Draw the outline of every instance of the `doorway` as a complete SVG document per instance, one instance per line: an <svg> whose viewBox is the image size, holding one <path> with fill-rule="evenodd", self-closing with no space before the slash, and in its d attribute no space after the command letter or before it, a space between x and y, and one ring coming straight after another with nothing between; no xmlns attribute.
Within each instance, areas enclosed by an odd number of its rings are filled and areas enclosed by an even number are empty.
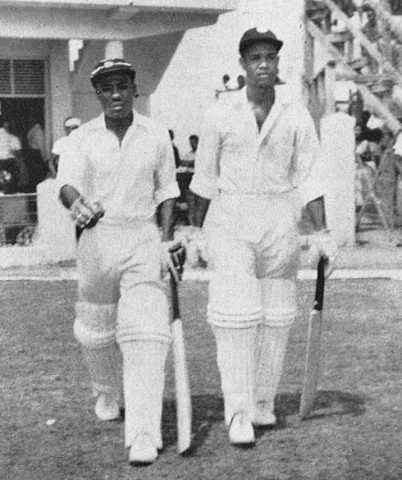
<svg viewBox="0 0 402 480"><path fill-rule="evenodd" d="M5 97L0 97L0 106L1 116L8 120L10 127L10 133L17 136L20 140L24 151L28 148L27 135L31 127L37 123L39 123L45 129L45 98L41 97L37 98L23 98L19 97L15 98Z"/></svg>

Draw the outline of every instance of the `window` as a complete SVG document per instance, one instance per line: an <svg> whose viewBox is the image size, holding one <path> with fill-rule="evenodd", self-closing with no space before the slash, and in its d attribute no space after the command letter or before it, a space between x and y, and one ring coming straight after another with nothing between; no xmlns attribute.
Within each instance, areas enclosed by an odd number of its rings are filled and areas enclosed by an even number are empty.
<svg viewBox="0 0 402 480"><path fill-rule="evenodd" d="M43 96L45 93L45 66L43 60L16 60L0 59L0 95L14 95L29 96L34 95Z"/></svg>

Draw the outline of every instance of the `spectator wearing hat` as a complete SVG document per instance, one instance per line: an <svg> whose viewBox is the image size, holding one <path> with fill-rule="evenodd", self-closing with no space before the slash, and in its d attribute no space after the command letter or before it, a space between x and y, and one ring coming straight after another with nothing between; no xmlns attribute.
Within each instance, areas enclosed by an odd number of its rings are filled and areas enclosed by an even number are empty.
<svg viewBox="0 0 402 480"><path fill-rule="evenodd" d="M59 159L61 154L63 150L67 148L70 133L81 126L81 120L76 117L70 116L65 119L64 124L65 136L60 138L54 142L52 150L50 159L48 161L48 166L51 177L56 177L58 166Z"/></svg>
<svg viewBox="0 0 402 480"><path fill-rule="evenodd" d="M79 299L76 305L74 333L82 348L91 375L93 391L96 398L95 413L100 420L114 420L120 418L121 392L118 370L118 346L123 356L123 383L125 418L125 444L129 451L129 462L133 464L148 464L155 461L162 446L161 421L165 363L171 337L169 323L169 311L165 285L161 280L171 263L169 252L173 239L173 215L175 198L180 194L175 177L175 165L171 143L167 129L133 109L136 93L135 72L131 64L123 59L111 59L100 62L92 72L91 81L103 110L100 116L84 124L70 135L67 149L62 149L56 181L59 182L61 200L70 211L78 226L84 229L78 244L77 254ZM156 225L155 211L161 205L161 235Z"/></svg>
<svg viewBox="0 0 402 480"><path fill-rule="evenodd" d="M326 227L323 196L324 190L318 174L320 167L319 145L313 121L305 107L282 97L275 86L278 75L279 52L283 44L273 32L250 29L244 33L239 43L240 63L246 73L246 87L232 94L232 103L218 103L206 115L200 137L194 175L190 188L199 198L202 210L198 227L202 226L202 219L207 211L204 227L194 237L194 250L206 240L209 259L214 265L213 277L210 282L207 321L212 326L217 346L217 358L224 400L224 416L231 443L235 445L253 445L255 441L254 426L271 426L276 423L274 400L281 375L289 333L296 316L296 278L299 262L299 246L297 224L301 206L305 205L313 226L311 260L315 269L321 254L328 259L326 276L333 270L337 248Z"/></svg>

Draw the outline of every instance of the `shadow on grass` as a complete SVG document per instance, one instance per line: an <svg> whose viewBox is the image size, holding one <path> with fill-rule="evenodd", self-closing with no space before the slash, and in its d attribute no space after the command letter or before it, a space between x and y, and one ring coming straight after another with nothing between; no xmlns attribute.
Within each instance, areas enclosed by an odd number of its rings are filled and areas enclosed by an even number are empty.
<svg viewBox="0 0 402 480"><path fill-rule="evenodd" d="M224 409L222 397L215 395L201 395L192 397L192 437L191 448L186 455L191 455L195 453L198 448L203 444L209 433L213 425L224 421ZM176 409L176 405L174 399L169 399L164 401L162 422L163 440L164 445L171 445L177 443Z"/></svg>
<svg viewBox="0 0 402 480"><path fill-rule="evenodd" d="M224 408L222 396L214 395L201 395L192 397L192 407L193 411L192 420L192 439L191 448L186 455L193 455L201 445L202 446L214 424L224 422ZM335 390L333 391L317 391L312 413L303 421L326 417L345 415L359 416L365 412L365 396ZM275 414L277 418L276 426L256 428L256 434L257 438L263 435L266 430L287 428L287 416L298 415L300 407L301 393L289 393L278 394L275 401ZM163 431L163 441L165 446L175 444L177 440L176 411L176 405L172 398L164 402L162 425Z"/></svg>
<svg viewBox="0 0 402 480"><path fill-rule="evenodd" d="M364 405L366 400L364 396L336 390L318 391L316 396L311 414L305 420L334 416L347 415L357 416L362 415L365 411ZM275 405L276 403L275 412L278 422L276 427L281 429L286 428L286 417L299 413L301 397L301 393L281 393L276 398Z"/></svg>

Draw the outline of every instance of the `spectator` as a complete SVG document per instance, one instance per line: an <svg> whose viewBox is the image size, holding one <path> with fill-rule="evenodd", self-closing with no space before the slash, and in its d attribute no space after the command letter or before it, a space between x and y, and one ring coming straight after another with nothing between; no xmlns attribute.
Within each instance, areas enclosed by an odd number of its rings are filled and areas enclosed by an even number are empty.
<svg viewBox="0 0 402 480"><path fill-rule="evenodd" d="M364 5L362 10L366 15L367 21L364 25L362 29L362 33L366 36L371 43L376 43L381 37L377 20L376 13L374 9L368 5Z"/></svg>
<svg viewBox="0 0 402 480"><path fill-rule="evenodd" d="M230 82L230 77L228 74L224 74L222 78L222 87L216 90L216 94L215 95L217 99L221 93L227 92L232 90L230 87L229 80Z"/></svg>
<svg viewBox="0 0 402 480"><path fill-rule="evenodd" d="M37 185L45 179L47 175L47 169L45 161L46 157L45 140L45 136L44 131L40 123L36 122L29 131L27 135L28 150L24 159L27 172L28 181L25 190L28 193L35 193Z"/></svg>
<svg viewBox="0 0 402 480"><path fill-rule="evenodd" d="M230 76L226 74L224 75L223 75L222 79L224 90L230 90L229 82L230 80Z"/></svg>
<svg viewBox="0 0 402 480"><path fill-rule="evenodd" d="M184 198L187 204L188 219L188 223L193 226L197 225L196 221L197 209L197 197L188 189L194 173L194 169L196 153L198 147L199 137L195 134L189 136L189 141L191 148L189 152L184 156L181 162L181 173L184 181L179 183L182 198Z"/></svg>
<svg viewBox="0 0 402 480"><path fill-rule="evenodd" d="M240 90L246 85L246 81L244 76L243 75L239 75L237 78L237 82L238 86L237 89Z"/></svg>
<svg viewBox="0 0 402 480"><path fill-rule="evenodd" d="M25 167L22 158L22 146L19 138L9 132L9 123L4 117L0 117L0 171L6 172L1 175L7 180L2 182L2 192L5 194L12 194L22 190L23 183L26 183L27 179Z"/></svg>
<svg viewBox="0 0 402 480"><path fill-rule="evenodd" d="M54 178L57 172L59 159L61 154L65 148L67 148L70 133L81 125L81 120L76 117L70 116L65 119L64 124L65 136L55 141L52 150L50 159L48 161L48 167L50 175Z"/></svg>

